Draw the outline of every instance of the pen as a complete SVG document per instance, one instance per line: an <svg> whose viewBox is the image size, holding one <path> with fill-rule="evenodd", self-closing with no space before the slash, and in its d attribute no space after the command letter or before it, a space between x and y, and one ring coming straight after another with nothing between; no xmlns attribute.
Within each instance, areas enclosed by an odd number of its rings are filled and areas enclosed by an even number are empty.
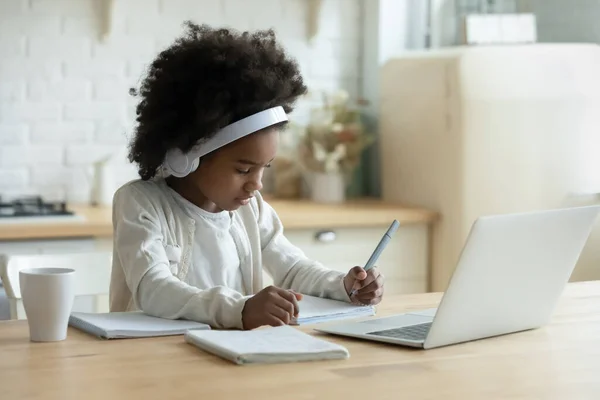
<svg viewBox="0 0 600 400"><path fill-rule="evenodd" d="M399 222L396 220L394 220L380 241L372 254L365 265L363 270L367 271L371 269L375 264L380 255L386 247L392 236L399 226ZM351 290L350 297L351 297L355 294L357 290Z"/></svg>

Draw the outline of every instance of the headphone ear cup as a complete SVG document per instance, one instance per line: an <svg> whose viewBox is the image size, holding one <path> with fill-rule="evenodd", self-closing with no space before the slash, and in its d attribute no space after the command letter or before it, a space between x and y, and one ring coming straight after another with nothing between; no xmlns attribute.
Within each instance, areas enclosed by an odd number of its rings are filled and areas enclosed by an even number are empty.
<svg viewBox="0 0 600 400"><path fill-rule="evenodd" d="M178 177L182 177L187 175L190 162L187 158L177 147L168 151L166 155L164 164L168 172L172 175Z"/></svg>
<svg viewBox="0 0 600 400"><path fill-rule="evenodd" d="M200 158L197 158L193 160L191 164L190 171L189 171L190 173L195 171L198 167L200 163Z"/></svg>

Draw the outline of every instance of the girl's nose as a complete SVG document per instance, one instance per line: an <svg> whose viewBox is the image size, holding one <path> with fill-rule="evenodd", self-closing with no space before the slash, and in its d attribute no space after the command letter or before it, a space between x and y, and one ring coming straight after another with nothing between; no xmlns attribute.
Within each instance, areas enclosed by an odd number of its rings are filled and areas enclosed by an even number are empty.
<svg viewBox="0 0 600 400"><path fill-rule="evenodd" d="M262 177L258 177L249 181L245 184L244 189L249 192L260 191L263 187L262 181Z"/></svg>

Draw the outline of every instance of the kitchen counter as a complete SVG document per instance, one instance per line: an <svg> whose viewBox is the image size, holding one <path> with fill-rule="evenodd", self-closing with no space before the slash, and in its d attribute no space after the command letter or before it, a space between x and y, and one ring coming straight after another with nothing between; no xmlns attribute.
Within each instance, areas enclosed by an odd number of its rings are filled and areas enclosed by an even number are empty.
<svg viewBox="0 0 600 400"><path fill-rule="evenodd" d="M286 230L313 228L318 229L355 228L386 226L390 224L393 219L397 219L401 224L429 223L437 219L437 214L433 211L384 202L377 199L369 199L351 200L342 204L318 204L305 200L295 200L273 199L266 198L269 203L277 212ZM0 241L17 240L73 238L86 237L106 238L112 236L111 207L96 207L77 205L67 207L83 218L81 220L13 223L0 221Z"/></svg>

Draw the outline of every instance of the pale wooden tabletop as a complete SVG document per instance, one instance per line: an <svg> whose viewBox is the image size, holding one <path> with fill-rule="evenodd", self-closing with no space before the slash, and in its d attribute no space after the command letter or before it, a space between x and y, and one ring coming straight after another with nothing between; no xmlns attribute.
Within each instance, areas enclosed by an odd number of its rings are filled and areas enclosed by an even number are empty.
<svg viewBox="0 0 600 400"><path fill-rule="evenodd" d="M436 220L438 216L436 212L421 208L410 207L375 199L363 199L349 200L341 204L320 204L302 199L297 200L287 199L268 199L269 203L276 211L286 229L322 229L377 227L387 227L393 219L397 219L401 224L424 223L429 224ZM69 209L79 216L84 218L83 221L62 221L54 223L50 221L38 223L31 222L26 224L4 221L0 226L0 240L8 240L46 238L85 237L111 237L113 233L112 218L112 208L108 206L100 207L94 207L82 205L69 205Z"/></svg>
<svg viewBox="0 0 600 400"><path fill-rule="evenodd" d="M67 341L55 343L29 343L26 321L0 322L0 399L61 399L246 399L250 398L279 399L417 399L555 399L565 400L600 399L600 281L569 284L550 325L545 328L426 351L364 341L316 334L320 337L346 345L352 356L347 360L309 362L290 364L238 366L206 353L184 342L182 336L158 338L103 341L71 329ZM442 296L437 293L387 297L377 311L381 315L435 306ZM302 329L312 332L309 326Z"/></svg>

